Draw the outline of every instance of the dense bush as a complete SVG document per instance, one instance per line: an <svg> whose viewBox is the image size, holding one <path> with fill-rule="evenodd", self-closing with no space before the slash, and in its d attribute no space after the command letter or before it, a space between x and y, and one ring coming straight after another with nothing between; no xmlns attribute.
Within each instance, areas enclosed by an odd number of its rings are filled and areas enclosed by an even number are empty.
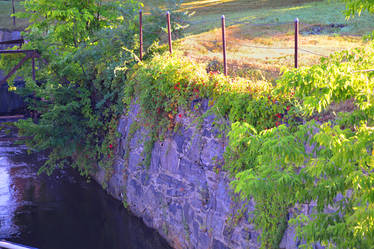
<svg viewBox="0 0 374 249"><path fill-rule="evenodd" d="M141 106L144 113L143 118L149 122L166 123L167 125L159 128L174 127L175 116L183 110L192 113L199 109L199 102L206 97L210 99L209 104L218 116L226 118L234 122L239 121L244 121L261 130L274 127L284 123L292 123L290 117L294 117L294 113L289 103L289 98L280 98L281 95L273 96L271 92L273 87L270 83L264 81L260 82L255 82L240 78L228 78L220 74L213 72L207 73L203 65L197 64L192 62L187 58L177 55L164 55L160 56L155 56L152 60L134 68L134 74L125 89L126 95L125 101L128 106L135 97ZM197 103L194 108L196 110L191 110L192 103Z"/></svg>
<svg viewBox="0 0 374 249"><path fill-rule="evenodd" d="M234 123L230 134L230 150L238 151L237 156L240 164L247 165L247 169L237 172L233 185L243 198L253 197L256 201L255 222L262 231L263 248L276 248L279 241L283 222L287 222L287 215L291 207L317 202L310 217L296 213L290 223L297 225L298 237L304 239L307 243L304 247L313 248L313 243L318 242L329 248L371 248L374 238L373 207L373 145L374 141L373 124L373 73L360 71L364 69L372 68L374 64L373 47L369 46L362 49L341 52L321 61L321 64L306 68L286 71L277 84L273 94L293 92L293 103L304 116L305 120L319 112L328 110L331 104L345 105L348 100L353 100L355 106L354 111L337 114L334 119L324 123L310 121L296 127L294 131L283 125L273 129L257 133L254 129L245 123Z"/></svg>
<svg viewBox="0 0 374 249"><path fill-rule="evenodd" d="M17 14L18 17L29 19L30 25L24 34L27 43L23 45L22 49L36 49L40 54L39 64L37 64L37 82L30 79L30 65L26 65L18 71L18 75L26 78L26 88L16 90L25 97L31 112L39 115L38 120L22 120L17 123L20 133L33 138L27 142L29 147L36 150L49 150L49 159L41 171L45 170L50 174L55 167L69 164L80 169L82 174L88 175L93 166L98 163L107 169L108 177L111 172L111 166L116 146L116 129L119 115L123 112L124 104L122 100L128 76L128 70L139 62L137 56L139 47L138 14L142 4L136 0L118 1L104 1L100 0L78 1L73 0L65 1L27 0L23 2L26 12ZM145 27L144 48L147 52L145 58L152 57L153 52L162 50L157 44L162 32L159 25L166 26L164 15L143 16ZM178 24L185 22L185 13L181 11L175 15L180 18L172 23L180 34L183 28ZM0 64L9 70L18 60L10 60L8 56L1 59ZM179 2L168 0L168 7L177 10ZM18 56L11 55L13 59Z"/></svg>
<svg viewBox="0 0 374 249"><path fill-rule="evenodd" d="M109 167L113 158L116 139L117 120L123 109L122 98L123 90L127 69L137 62L134 52L137 48L137 20L138 11L141 6L138 2L131 0L123 2L111 2L95 0L85 1L44 1L28 0L24 2L26 13L19 13L20 16L29 18L31 24L23 35L29 42L23 45L23 49L37 49L41 56L37 70L37 83L30 79L29 67L23 67L18 73L26 78L26 87L17 91L27 97L28 108L39 115L38 123L30 119L18 121L17 125L22 135L34 137L27 141L30 148L50 151L49 159L42 169L51 173L55 167L69 164L80 169L81 173L88 175L93 165L99 162L104 167ZM2 65L9 67L17 61L2 58Z"/></svg>

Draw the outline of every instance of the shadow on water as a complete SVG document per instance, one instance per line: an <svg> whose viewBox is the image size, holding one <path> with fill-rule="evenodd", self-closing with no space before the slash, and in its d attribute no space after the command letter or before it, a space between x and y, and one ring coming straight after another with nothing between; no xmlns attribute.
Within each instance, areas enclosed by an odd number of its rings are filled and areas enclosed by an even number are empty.
<svg viewBox="0 0 374 249"><path fill-rule="evenodd" d="M98 184L94 182L88 183L76 172L70 168L57 170L52 176L37 175L37 170L43 163L44 158L39 154L27 154L27 147L20 145L14 145L10 142L0 141L0 238L14 242L45 249L169 249L167 242L154 230L146 227L142 221L127 211L120 202L107 195ZM0 130L0 137L5 137L4 132Z"/></svg>

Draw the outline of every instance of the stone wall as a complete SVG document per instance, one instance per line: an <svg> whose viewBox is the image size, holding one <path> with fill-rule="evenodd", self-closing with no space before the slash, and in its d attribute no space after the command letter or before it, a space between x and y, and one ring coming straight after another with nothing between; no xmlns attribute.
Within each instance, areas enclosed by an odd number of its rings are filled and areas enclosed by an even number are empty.
<svg viewBox="0 0 374 249"><path fill-rule="evenodd" d="M228 174L221 170L222 166L225 140L216 138L219 131L212 125L214 117L210 116L206 118L198 130L192 119L184 116L175 120L182 124L178 132L168 137L163 141L156 142L153 149L151 163L149 167L144 166L143 143L147 138L145 130L140 128L134 132L131 125L135 122L138 107L134 105L128 116L122 116L118 129L121 135L117 152L117 157L113 172L107 172L100 168L95 176L96 180L107 186L108 192L116 198L125 202L133 213L142 218L147 225L158 230L161 235L166 238L174 248L198 248L205 249L212 248L216 249L235 248L259 248L258 238L259 234L252 225L247 222L249 213L254 207L253 203L241 203L233 200L235 196L231 193ZM299 242L295 242L292 228L288 228L281 243L280 248L296 248ZM242 214L236 212L243 206L247 211Z"/></svg>

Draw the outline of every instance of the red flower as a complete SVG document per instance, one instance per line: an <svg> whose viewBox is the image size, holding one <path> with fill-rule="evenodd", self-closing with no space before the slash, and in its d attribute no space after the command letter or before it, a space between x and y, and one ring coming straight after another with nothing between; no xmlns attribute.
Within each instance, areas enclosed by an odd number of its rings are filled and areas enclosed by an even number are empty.
<svg viewBox="0 0 374 249"><path fill-rule="evenodd" d="M110 144L109 147L111 150L113 148L112 144Z"/></svg>
<svg viewBox="0 0 374 249"><path fill-rule="evenodd" d="M289 111L290 110L290 106L287 106L287 111Z"/></svg>
<svg viewBox="0 0 374 249"><path fill-rule="evenodd" d="M179 114L178 117L181 118L182 118L182 114Z"/></svg>
<svg viewBox="0 0 374 249"><path fill-rule="evenodd" d="M111 158L111 156L112 155L108 154L108 158Z"/></svg>
<svg viewBox="0 0 374 249"><path fill-rule="evenodd" d="M278 121L277 121L275 124L277 128L280 124Z"/></svg>

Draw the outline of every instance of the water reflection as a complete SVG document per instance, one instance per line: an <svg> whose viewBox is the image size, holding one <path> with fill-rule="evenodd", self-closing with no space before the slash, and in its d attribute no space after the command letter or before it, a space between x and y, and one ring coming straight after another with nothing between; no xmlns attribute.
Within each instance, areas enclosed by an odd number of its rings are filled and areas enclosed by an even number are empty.
<svg viewBox="0 0 374 249"><path fill-rule="evenodd" d="M45 249L166 249L170 248L165 241L153 230L146 227L141 220L133 216L125 210L120 202L111 198L95 182L88 183L74 171L70 169L58 170L50 177L44 175L38 176L36 172L43 162L40 155L34 154L28 155L25 147L12 145L8 142L0 142L0 238ZM0 132L0 137L5 135Z"/></svg>
<svg viewBox="0 0 374 249"><path fill-rule="evenodd" d="M11 195L10 182L8 170L6 166L8 162L6 157L0 156L0 238L7 234L16 234L17 230L16 226L12 222L15 204L12 200Z"/></svg>

